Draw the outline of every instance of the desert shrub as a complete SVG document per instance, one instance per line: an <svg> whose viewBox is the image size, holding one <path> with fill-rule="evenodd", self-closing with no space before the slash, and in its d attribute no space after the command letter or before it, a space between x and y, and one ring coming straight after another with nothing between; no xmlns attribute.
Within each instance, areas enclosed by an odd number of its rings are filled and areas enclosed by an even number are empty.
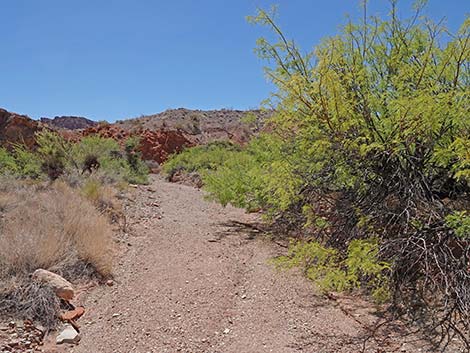
<svg viewBox="0 0 470 353"><path fill-rule="evenodd" d="M92 135L90 136L86 136L77 143L72 146L71 156L82 173L88 172L91 173L98 168L109 169L112 159L117 159L121 158L121 150L119 144L114 140L110 138L104 138L97 135Z"/></svg>
<svg viewBox="0 0 470 353"><path fill-rule="evenodd" d="M39 178L41 175L41 164L35 153L29 150L23 145L15 145L13 152L13 156L15 161L16 167L16 171L15 175L20 177L27 178Z"/></svg>
<svg viewBox="0 0 470 353"><path fill-rule="evenodd" d="M319 289L325 291L344 291L359 288L366 286L371 290L373 298L378 302L382 302L389 299L390 293L388 279L386 273L390 268L390 264L379 260L379 248L376 239L368 239L366 240L354 240L350 242L347 250L346 257L342 259L337 249L326 247L315 241L307 242L295 242L290 246L288 255L275 258L274 263L280 268L287 268L300 267L304 272L306 276L317 284Z"/></svg>
<svg viewBox="0 0 470 353"><path fill-rule="evenodd" d="M141 151L140 153L139 149L140 143L140 139L136 136L132 136L125 141L125 145L124 149L126 157L127 162L129 166L129 170L125 179L131 183L140 184L148 184L148 177L149 169L142 159Z"/></svg>
<svg viewBox="0 0 470 353"><path fill-rule="evenodd" d="M59 182L52 187L32 192L31 188L25 187L16 190L16 195L10 197L14 198L14 207L7 212L1 222L0 245L1 274L16 273L30 273L38 268L53 269L70 277L79 276L83 266L93 267L97 273L103 276L109 275L111 267L109 251L111 244L111 232L107 222L92 205L75 191L66 185ZM75 273L74 265L78 266Z"/></svg>
<svg viewBox="0 0 470 353"><path fill-rule="evenodd" d="M393 309L414 315L418 323L428 325L429 331L441 334L444 342L456 335L470 347L470 318L469 265L470 244L466 239L468 219L464 212L469 210L470 174L469 150L470 70L470 19L466 19L457 33L451 34L441 23L437 24L420 16L424 2L417 2L415 16L409 19L399 19L396 2L392 2L389 18L365 17L358 24L349 22L338 35L326 39L310 53L303 55L293 42L287 39L273 20L273 15L261 11L250 20L270 27L280 40L274 44L263 38L258 41L258 54L271 62L266 72L278 88L271 102L277 112L268 122L269 132L256 139L238 156L240 163L226 163L212 172L206 182L212 195L223 203L247 206L253 199L276 220L281 220L302 232L313 226L309 220L324 220L323 231L316 234L323 247L335 249L342 260L347 259L349 246L357 240L368 238L378 239L379 259L392 265L388 273Z"/></svg>
<svg viewBox="0 0 470 353"><path fill-rule="evenodd" d="M237 146L227 141L216 141L208 144L185 149L183 152L174 155L166 161L163 167L163 172L170 176L175 173L181 171L186 173L199 172L206 170L211 170L217 168L226 161L231 158L232 154L241 149Z"/></svg>
<svg viewBox="0 0 470 353"><path fill-rule="evenodd" d="M51 288L32 281L28 278L16 276L1 280L4 282L0 285L0 314L23 319L33 320L43 325L48 328L55 328L57 325L57 316L60 312L60 300Z"/></svg>
<svg viewBox="0 0 470 353"><path fill-rule="evenodd" d="M41 170L48 176L50 180L55 180L61 176L65 171L67 163L72 161L69 156L70 156L69 152L71 147L70 143L69 143L58 134L44 129L36 134L36 141L38 145L37 154L41 162Z"/></svg>
<svg viewBox="0 0 470 353"><path fill-rule="evenodd" d="M36 305L42 305L40 299L36 302L26 294L40 290L32 287L29 276L36 268L44 268L57 273L72 281L87 280L91 277L105 277L111 275L112 265L112 233L109 223L92 204L64 183L56 182L51 187L43 188L24 185L11 186L9 191L0 191L0 196L7 199L7 205L0 220L0 314L16 314L24 317L28 316L29 310L37 310L41 314L44 310ZM58 312L54 311L38 319L47 321ZM51 305L56 302L52 297ZM21 292L25 296L17 296Z"/></svg>
<svg viewBox="0 0 470 353"><path fill-rule="evenodd" d="M16 145L11 152L3 148L0 148L0 175L8 175L25 178L38 178L41 174L41 164L32 151L27 150L24 146Z"/></svg>
<svg viewBox="0 0 470 353"><path fill-rule="evenodd" d="M148 182L148 170L137 150L138 140L131 138L126 143L124 150L114 139L106 138L96 135L87 136L76 143L67 142L64 138L52 131L42 131L36 135L39 148L34 154L23 149L18 151L18 156L28 157L30 161L41 164L40 170L52 180L64 177L72 176L76 178L79 174L95 175L106 183L117 183L121 181L143 184ZM35 165L31 163L24 165L30 169L24 167L19 172L20 174L33 177L35 169L31 168ZM78 184L78 181L73 183Z"/></svg>
<svg viewBox="0 0 470 353"><path fill-rule="evenodd" d="M0 148L0 170L1 174L12 174L16 173L17 167L15 159L11 153L4 148Z"/></svg>

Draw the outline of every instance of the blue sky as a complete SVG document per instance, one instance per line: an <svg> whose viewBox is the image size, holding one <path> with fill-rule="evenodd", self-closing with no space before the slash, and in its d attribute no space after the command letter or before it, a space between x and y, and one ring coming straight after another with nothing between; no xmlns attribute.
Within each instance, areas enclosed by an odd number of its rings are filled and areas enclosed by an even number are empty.
<svg viewBox="0 0 470 353"><path fill-rule="evenodd" d="M245 16L254 14L257 7L268 8L273 4L279 5L279 24L289 37L293 37L304 50L309 50L324 36L336 33L346 14L360 16L359 0L174 0L170 1L152 0L13 0L0 2L1 21L0 26L0 107L36 118L43 116L68 115L81 115L97 120L114 120L158 112L170 108L218 109L225 108L245 109L258 107L263 99L267 98L272 88L266 81L262 70L263 64L253 53L256 39L266 33L264 29L246 23ZM448 26L455 30L470 10L470 0L429 0L427 14L436 20L446 16ZM370 0L370 13L386 15L388 0ZM411 8L412 0L403 0L398 3L404 16Z"/></svg>

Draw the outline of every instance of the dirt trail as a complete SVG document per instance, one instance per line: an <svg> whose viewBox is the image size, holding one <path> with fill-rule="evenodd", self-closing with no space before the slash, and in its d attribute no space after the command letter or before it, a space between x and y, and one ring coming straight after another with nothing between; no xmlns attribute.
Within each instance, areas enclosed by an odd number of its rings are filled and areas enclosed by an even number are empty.
<svg viewBox="0 0 470 353"><path fill-rule="evenodd" d="M254 353L269 352L287 353L293 352L361 352L364 339L369 333L363 326L379 319L370 313L374 308L356 299L327 300L316 294L312 285L295 273L277 273L267 261L282 249L238 226L236 222L251 223L255 217L232 207L223 208L216 204L205 201L202 192L191 187L168 183L156 177L149 186L139 186L135 192L135 199L128 211L130 226L128 242L116 265L116 284L112 287L100 287L83 298L88 313L80 320L82 327L82 341L78 346L71 348L71 352L81 353L160 352ZM365 352L418 352L417 348L390 335L382 336L382 340L367 340Z"/></svg>

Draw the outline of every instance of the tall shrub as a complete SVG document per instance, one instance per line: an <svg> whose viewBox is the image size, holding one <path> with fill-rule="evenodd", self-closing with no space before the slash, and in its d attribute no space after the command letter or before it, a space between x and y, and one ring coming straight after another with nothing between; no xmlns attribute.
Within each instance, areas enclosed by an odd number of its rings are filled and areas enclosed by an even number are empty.
<svg viewBox="0 0 470 353"><path fill-rule="evenodd" d="M456 334L469 346L470 325L470 244L468 240L470 177L470 17L466 19L457 33L451 33L440 23L435 23L421 16L425 1L416 1L414 17L407 19L399 19L396 1L392 1L388 18L367 17L365 4L363 19L357 23L348 22L338 35L327 38L310 53L302 54L294 42L286 38L273 19L274 14L261 11L249 21L270 27L280 40L274 43L262 38L258 42L257 54L271 63L265 72L277 87L271 101L277 112L269 122L269 133L255 140L244 153L254 162L242 166L228 163L210 174L207 185L214 197L225 203L248 205L254 194L262 207L292 227L305 231L305 224L313 237L345 254L349 244L356 239L371 238L378 240L380 258L393 265L390 271L390 288L395 309L415 314L421 323L425 322L448 338ZM240 193L226 193L235 187ZM320 226L311 219L322 221Z"/></svg>

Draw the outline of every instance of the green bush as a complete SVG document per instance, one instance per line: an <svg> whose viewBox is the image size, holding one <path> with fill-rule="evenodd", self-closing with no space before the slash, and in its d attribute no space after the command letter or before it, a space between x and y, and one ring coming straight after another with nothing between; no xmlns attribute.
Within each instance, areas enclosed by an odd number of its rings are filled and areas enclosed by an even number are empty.
<svg viewBox="0 0 470 353"><path fill-rule="evenodd" d="M0 174L4 175L7 174L16 174L17 172L17 165L14 156L4 148L0 148Z"/></svg>
<svg viewBox="0 0 470 353"><path fill-rule="evenodd" d="M213 197L223 203L250 208L255 204L274 217L301 231L314 227L323 229L318 235L321 245L336 251L340 262L348 258L348 249L355 241L366 238L376 238L381 261L392 264L387 274L395 305L416 308L418 304L422 309L408 311L420 315L417 323L439 321L442 335L457 333L465 342L470 342L470 291L469 258L470 244L467 240L468 217L459 212L470 210L470 161L469 157L470 137L470 17L466 19L457 33L451 33L442 25L423 18L421 12L425 2L416 2L416 14L409 19L401 19L394 0L388 18L365 17L358 23L348 22L338 35L326 39L310 53L303 54L294 43L286 38L273 20L273 14L261 11L250 21L270 27L279 38L278 42L272 43L262 37L258 42L258 54L271 63L265 71L277 87L271 102L277 113L267 122L268 132L254 139L248 147L205 173L205 184ZM319 227L316 223L319 219L324 223Z"/></svg>
<svg viewBox="0 0 470 353"><path fill-rule="evenodd" d="M4 148L0 148L0 175L8 175L16 177L29 178L38 178L41 174L41 164L33 152L29 151L24 146L18 145L13 148L13 151L10 152Z"/></svg>
<svg viewBox="0 0 470 353"><path fill-rule="evenodd" d="M36 152L41 162L41 170L48 176L50 180L54 180L61 176L65 172L67 164L68 163L73 161L70 156L71 145L57 133L48 130L44 130L36 133L36 142L38 145Z"/></svg>
<svg viewBox="0 0 470 353"><path fill-rule="evenodd" d="M17 177L38 178L44 175L53 180L63 176L94 174L107 183L119 183L123 181L134 183L144 184L148 182L148 169L142 160L138 149L139 141L135 138L128 139L123 149L115 140L94 135L85 137L77 143L71 143L55 132L44 130L36 134L38 148L34 151L30 151L26 147L18 145L10 152L0 147L0 174L7 174Z"/></svg>
<svg viewBox="0 0 470 353"><path fill-rule="evenodd" d="M304 272L307 277L316 283L320 290L325 291L344 291L364 287L370 290L374 299L378 302L384 302L390 298L390 294L388 278L386 274L390 269L390 264L379 260L379 247L376 239L368 239L366 240L352 240L348 247L346 258L342 261L339 251L335 249L323 246L319 243L315 241L307 242L294 242L290 247L288 255L275 258L274 263L280 268L287 268L300 267Z"/></svg>
<svg viewBox="0 0 470 353"><path fill-rule="evenodd" d="M27 149L25 146L18 145L14 147L13 155L15 160L16 166L16 175L18 176L35 179L41 177L41 164L35 153Z"/></svg>
<svg viewBox="0 0 470 353"><path fill-rule="evenodd" d="M203 145L189 148L178 154L173 155L163 166L163 172L168 175L171 175L178 171L182 171L188 173L195 172L199 172L207 170L212 170L217 168L230 158L235 152L240 150L239 147L229 142L218 141Z"/></svg>
<svg viewBox="0 0 470 353"><path fill-rule="evenodd" d="M454 231L457 236L462 239L470 239L470 217L467 211L454 211L453 213L448 215L445 219L447 226Z"/></svg>
<svg viewBox="0 0 470 353"><path fill-rule="evenodd" d="M129 167L128 171L126 175L125 180L131 183L140 184L148 184L148 176L149 170L146 164L143 162L141 152L139 151L140 139L137 137L131 137L126 140L125 145L125 151L127 163Z"/></svg>

